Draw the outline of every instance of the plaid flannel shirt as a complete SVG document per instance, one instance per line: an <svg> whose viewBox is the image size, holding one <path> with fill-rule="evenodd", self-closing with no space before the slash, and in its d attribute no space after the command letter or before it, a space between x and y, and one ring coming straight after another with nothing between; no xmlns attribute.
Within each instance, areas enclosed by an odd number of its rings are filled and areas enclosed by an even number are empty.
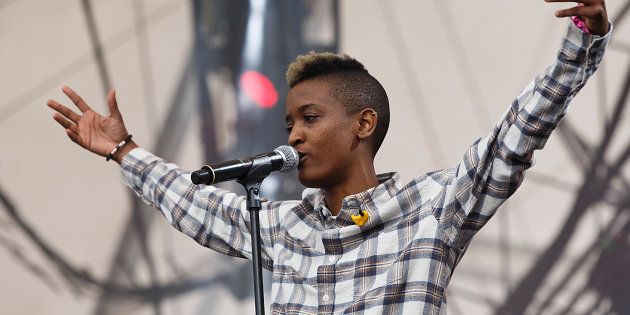
<svg viewBox="0 0 630 315"><path fill-rule="evenodd" d="M542 148L550 134L565 114L569 102L594 72L601 60L610 35L602 37L585 34L570 22L556 60L546 71L534 79L517 97L489 135L478 140L469 147L459 165L423 175L403 184L395 172L380 177L382 181L377 187L345 198L338 216L333 217L326 208L322 191L318 189L305 189L302 200L271 202L264 202L260 213L263 267L272 271L271 311L275 314L351 313L368 314L446 313L446 289L453 271L475 233L491 218L498 208L517 188L522 181L524 171L533 164L533 151ZM157 207L172 225L202 245L228 255L251 259L250 221L244 197L212 186L198 186L191 183L190 174L142 149L134 149L124 159L122 165L123 181L148 203ZM354 224L350 216L360 208L367 210L371 216L362 228Z"/></svg>

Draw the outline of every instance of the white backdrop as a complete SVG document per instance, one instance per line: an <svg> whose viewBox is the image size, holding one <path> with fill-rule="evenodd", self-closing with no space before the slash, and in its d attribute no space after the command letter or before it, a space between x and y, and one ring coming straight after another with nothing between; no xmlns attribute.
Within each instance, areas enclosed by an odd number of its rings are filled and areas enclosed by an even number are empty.
<svg viewBox="0 0 630 315"><path fill-rule="evenodd" d="M377 172L399 171L404 180L456 163L475 138L487 134L523 86L553 60L567 21L554 18L553 11L567 5L551 5L541 1L458 1L454 0L416 1L341 0L341 51L360 59L389 92L392 114L391 128L376 162ZM129 193L120 183L117 165L86 153L69 141L52 119L52 113L45 105L47 99L65 100L59 88L65 84L74 88L95 108L103 112L106 107L80 1L0 0L0 187L29 226L67 262L101 280L106 277L129 215ZM519 190L477 236L455 272L449 290L449 311L453 314L488 314L500 307L565 224L586 172L557 131L536 158L537 163ZM151 150L192 47L191 2L182 0L91 1L106 59L126 124L138 143ZM99 295L97 290L73 281L45 254L5 211L0 211L0 300L3 314L82 314L94 312ZM601 248L589 248L606 231L628 223L629 211L616 216L613 201L629 194L627 183L618 178L602 202L595 202L580 219L566 249L536 292L527 312L556 314L568 306L571 313L612 311L616 301L588 283ZM630 56L630 21L617 26L602 68L574 101L567 118L588 146L598 146L626 78ZM244 262L215 254L179 234L160 218L148 233L161 282L194 278L198 272L211 277L250 269ZM235 298L225 286L207 286L165 300L160 307L162 314L253 313L253 300ZM202 164L198 121L192 120L177 164L190 170ZM143 92L141 41L148 42L154 101L148 100ZM613 163L630 140L629 124L622 122L605 157ZM127 302L119 311L126 314L156 314L155 306L144 301ZM611 19L622 11L628 1L608 2ZM630 169L626 166L616 175L628 178ZM148 280L147 271L133 277ZM552 301L543 300L556 289ZM620 116L629 117L627 108ZM592 251L596 257L582 255Z"/></svg>

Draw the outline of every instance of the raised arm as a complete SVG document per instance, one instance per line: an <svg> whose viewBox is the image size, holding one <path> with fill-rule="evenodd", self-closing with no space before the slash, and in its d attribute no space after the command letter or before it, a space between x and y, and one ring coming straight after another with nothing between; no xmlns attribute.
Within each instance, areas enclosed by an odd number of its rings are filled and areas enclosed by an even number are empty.
<svg viewBox="0 0 630 315"><path fill-rule="evenodd" d="M251 258L251 244L249 214L245 207L245 198L215 187L195 185L191 182L190 174L142 149L132 150L138 147L133 140L115 155L114 159L120 164L124 183L134 190L139 197L148 204L156 207L175 228L192 238L201 245L232 256ZM76 112L54 100L49 100L46 104L57 112L52 116L64 129L71 140L87 150L101 156L107 156L128 134L117 104L114 90L108 93L107 100L110 116L103 116L94 111L78 94L68 87L64 87L63 91L71 100L81 113ZM278 218L276 214L281 204L265 202L260 217L263 252L263 267L272 268L272 239Z"/></svg>
<svg viewBox="0 0 630 315"><path fill-rule="evenodd" d="M551 133L565 115L569 103L585 84L587 80L595 71L603 56L609 36L610 28L608 21L604 25L606 14L604 1L599 0L581 1L584 5L565 10L557 11L557 15L562 17L568 14L579 14L592 33L599 33L606 36L584 34L572 21L569 24L555 62L536 78L518 95L502 118L489 135L476 141L465 154L460 164L446 171L431 174L432 182L442 187L433 200L434 214L446 234L450 246L464 250L472 237L494 214L499 206L514 193L523 180L523 172L532 166L534 150L542 149ZM560 0L547 0L547 2L567 2Z"/></svg>
<svg viewBox="0 0 630 315"><path fill-rule="evenodd" d="M184 171L174 164L165 161L143 149L136 149L125 156L121 165L123 183L132 189L146 203L158 209L172 226L190 237L202 246L210 248L227 255L251 259L252 253L249 213L246 208L246 197L212 186L196 185L191 182L190 173ZM263 202L260 215L263 267L270 269L272 265L274 239L281 213L291 207L291 202Z"/></svg>

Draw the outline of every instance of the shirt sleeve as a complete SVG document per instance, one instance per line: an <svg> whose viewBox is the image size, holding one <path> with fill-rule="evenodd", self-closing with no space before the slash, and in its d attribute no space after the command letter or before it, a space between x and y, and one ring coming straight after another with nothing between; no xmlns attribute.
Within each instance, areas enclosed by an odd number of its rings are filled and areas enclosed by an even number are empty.
<svg viewBox="0 0 630 315"><path fill-rule="evenodd" d="M555 62L526 86L516 98L489 135L474 142L465 154L460 164L442 173L440 181L443 187L433 201L434 215L445 232L447 240L452 247L463 249L467 246L473 235L493 216L497 208L521 185L524 171L533 165L533 152L543 148L547 139L566 113L568 104L585 84L587 80L595 71L602 58L611 32L604 36L596 36L583 33L574 23L569 22Z"/></svg>
<svg viewBox="0 0 630 315"><path fill-rule="evenodd" d="M128 186L146 203L158 209L172 226L190 237L203 246L210 248L227 255L251 259L252 253L249 212L246 208L246 198L213 186L197 185L193 184L189 175L174 164L167 163L163 160L143 149L137 147L126 155L121 164L122 182ZM270 269L272 265L273 234L277 225L271 222L278 222L275 209L279 208L279 203L264 202L259 215L261 229L262 263L265 268Z"/></svg>

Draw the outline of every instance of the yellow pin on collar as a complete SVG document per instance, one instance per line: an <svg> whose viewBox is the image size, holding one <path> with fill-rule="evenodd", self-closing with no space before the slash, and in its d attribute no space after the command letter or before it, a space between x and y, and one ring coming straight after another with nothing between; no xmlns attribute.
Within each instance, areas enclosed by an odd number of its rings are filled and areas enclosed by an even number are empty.
<svg viewBox="0 0 630 315"><path fill-rule="evenodd" d="M360 210L358 215L351 215L351 218L355 224L361 227L366 223L369 218L369 212L368 212L364 210Z"/></svg>

